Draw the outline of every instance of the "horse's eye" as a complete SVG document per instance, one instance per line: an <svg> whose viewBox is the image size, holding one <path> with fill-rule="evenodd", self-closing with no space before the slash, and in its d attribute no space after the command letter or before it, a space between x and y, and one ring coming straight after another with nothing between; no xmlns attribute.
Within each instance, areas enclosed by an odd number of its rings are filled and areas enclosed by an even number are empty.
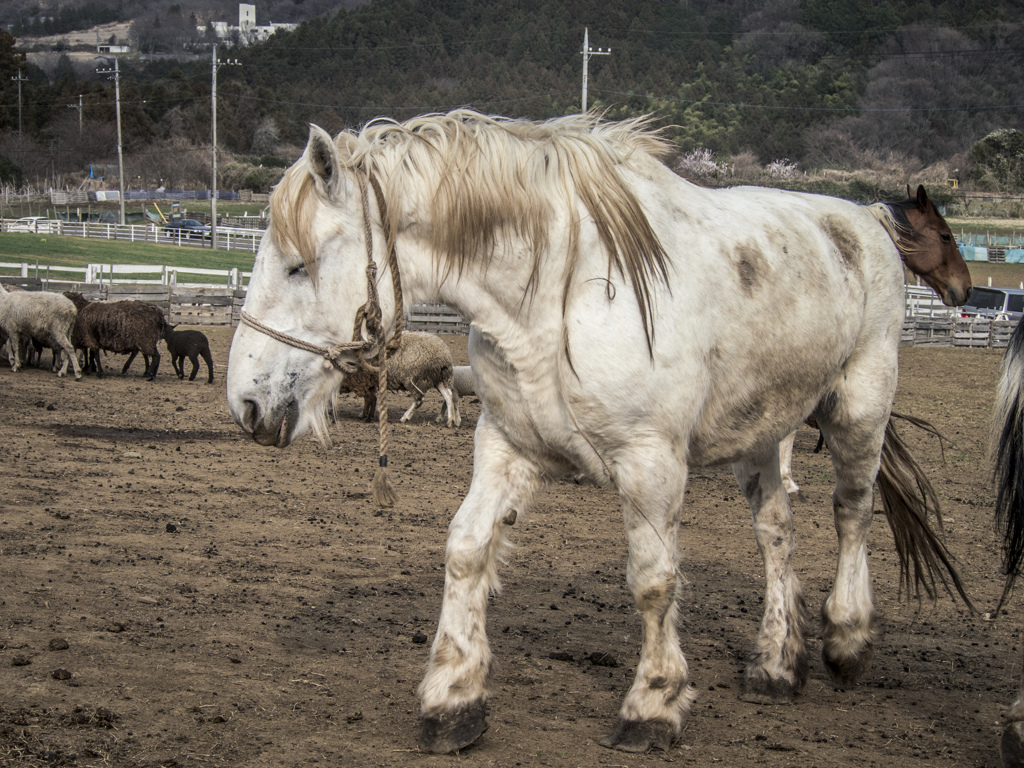
<svg viewBox="0 0 1024 768"><path fill-rule="evenodd" d="M944 243L948 243L952 241L952 237L950 234L946 233L942 233L941 235L940 233L940 238Z"/></svg>
<svg viewBox="0 0 1024 768"><path fill-rule="evenodd" d="M299 266L293 268L288 271L288 276L292 277L306 273L306 269L305 266Z"/></svg>

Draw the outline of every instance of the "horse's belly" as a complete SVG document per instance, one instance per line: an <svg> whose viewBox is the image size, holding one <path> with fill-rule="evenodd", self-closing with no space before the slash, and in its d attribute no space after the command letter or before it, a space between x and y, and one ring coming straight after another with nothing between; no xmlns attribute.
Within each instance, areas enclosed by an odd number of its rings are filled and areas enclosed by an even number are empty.
<svg viewBox="0 0 1024 768"><path fill-rule="evenodd" d="M788 359L781 349L761 355L751 355L748 359L734 358L731 375L712 376L715 385L708 389L692 424L689 441L689 461L696 465L731 463L742 457L754 455L770 448L803 422L824 396L833 389L838 378L842 376L847 353L833 345L815 345L814 353L799 357L790 347Z"/></svg>

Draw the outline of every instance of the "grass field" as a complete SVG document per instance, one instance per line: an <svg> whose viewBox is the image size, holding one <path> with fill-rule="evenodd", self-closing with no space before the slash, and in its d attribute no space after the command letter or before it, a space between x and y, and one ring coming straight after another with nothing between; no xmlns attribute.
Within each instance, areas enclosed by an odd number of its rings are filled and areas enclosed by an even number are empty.
<svg viewBox="0 0 1024 768"><path fill-rule="evenodd" d="M57 213L64 214L79 212L95 214L105 210L118 213L119 207L117 202L107 202L82 205L55 206L48 203L0 203L0 218L13 219L29 216L45 216L51 218L58 218ZM217 200L217 211L219 216L239 216L243 215L258 216L266 206L260 203ZM181 204L182 213L210 213L210 201L194 200L183 200ZM152 212L157 206L166 216L170 217L171 201L146 201L146 208ZM126 201L126 213L136 213L142 210L141 201Z"/></svg>
<svg viewBox="0 0 1024 768"><path fill-rule="evenodd" d="M254 254L242 251L229 251L200 248L125 242L80 237L18 233L2 233L0 237L0 262L25 262L32 264L72 267L84 267L91 263L118 264L165 265L183 269L191 268L251 270L254 260Z"/></svg>

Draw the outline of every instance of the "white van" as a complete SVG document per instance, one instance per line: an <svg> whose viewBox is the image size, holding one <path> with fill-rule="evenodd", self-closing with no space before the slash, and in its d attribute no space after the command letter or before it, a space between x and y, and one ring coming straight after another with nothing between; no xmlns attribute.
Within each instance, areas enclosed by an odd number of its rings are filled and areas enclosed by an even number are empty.
<svg viewBox="0 0 1024 768"><path fill-rule="evenodd" d="M41 234L59 233L59 222L40 216L34 216L30 217L23 217L6 226L6 231L11 232L25 232Z"/></svg>

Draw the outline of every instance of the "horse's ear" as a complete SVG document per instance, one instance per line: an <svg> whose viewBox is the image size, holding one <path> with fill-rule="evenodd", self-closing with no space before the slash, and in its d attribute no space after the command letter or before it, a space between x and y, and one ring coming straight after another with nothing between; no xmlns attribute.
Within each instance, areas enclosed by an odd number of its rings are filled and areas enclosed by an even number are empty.
<svg viewBox="0 0 1024 768"><path fill-rule="evenodd" d="M913 198L909 184L908 184L906 188L907 192L907 196L908 200Z"/></svg>
<svg viewBox="0 0 1024 768"><path fill-rule="evenodd" d="M919 210L923 212L928 210L931 204L924 187L923 184L918 186L916 197Z"/></svg>
<svg viewBox="0 0 1024 768"><path fill-rule="evenodd" d="M305 153L313 175L323 187L324 191L330 194L336 189L341 179L341 170L336 148L334 142L328 133L315 124L311 124L309 139Z"/></svg>

